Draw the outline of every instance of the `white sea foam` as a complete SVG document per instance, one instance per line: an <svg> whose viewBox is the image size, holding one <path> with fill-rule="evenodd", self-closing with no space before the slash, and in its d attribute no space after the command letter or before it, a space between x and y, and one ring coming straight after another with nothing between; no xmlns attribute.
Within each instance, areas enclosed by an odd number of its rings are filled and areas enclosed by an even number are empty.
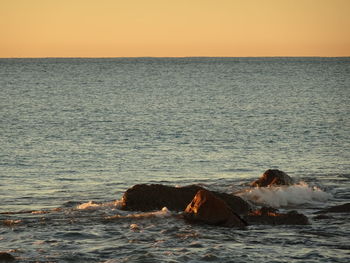
<svg viewBox="0 0 350 263"><path fill-rule="evenodd" d="M139 218L139 219L155 217L170 217L172 214L170 210L169 210L165 207L164 206L161 210L152 212L134 213L127 214L125 215L121 215L119 214L114 216L108 217L107 218L107 219L111 219L128 218Z"/></svg>
<svg viewBox="0 0 350 263"><path fill-rule="evenodd" d="M134 223L132 224L130 224L130 229L134 231L136 231L140 229L138 225Z"/></svg>
<svg viewBox="0 0 350 263"><path fill-rule="evenodd" d="M259 187L248 189L243 192L239 193L238 195L245 199L259 204L266 205L277 208L284 206L297 205L314 203L319 202L324 202L333 196L332 195L323 191L317 187L310 187L306 182L299 182L301 183L290 186L281 186L263 187Z"/></svg>
<svg viewBox="0 0 350 263"><path fill-rule="evenodd" d="M91 201L81 204L77 206L77 209L81 210L90 209L96 209L104 207L120 208L122 204L122 201L118 200L115 201L102 203L98 203L93 201Z"/></svg>
<svg viewBox="0 0 350 263"><path fill-rule="evenodd" d="M126 216L128 217L140 218L155 217L166 217L171 216L171 212L166 208L168 207L163 207L161 210L152 212L148 212L135 214L130 214Z"/></svg>
<svg viewBox="0 0 350 263"><path fill-rule="evenodd" d="M78 209L82 210L87 209L95 209L101 207L102 204L96 203L92 201L89 201L89 202L78 205L77 208Z"/></svg>
<svg viewBox="0 0 350 263"><path fill-rule="evenodd" d="M172 213L171 212L167 207L163 207L160 211L153 212L154 215L158 217L164 217L171 216Z"/></svg>

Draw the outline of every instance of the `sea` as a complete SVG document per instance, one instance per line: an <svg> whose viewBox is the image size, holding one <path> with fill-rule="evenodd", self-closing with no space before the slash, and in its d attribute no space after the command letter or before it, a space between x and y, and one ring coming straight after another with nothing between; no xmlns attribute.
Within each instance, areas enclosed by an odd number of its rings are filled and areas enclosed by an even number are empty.
<svg viewBox="0 0 350 263"><path fill-rule="evenodd" d="M0 59L0 251L10 253L20 262L233 262L237 263L258 262L350 262L350 230L349 213L331 214L323 221L316 218L316 211L332 206L350 202L350 58L295 57L249 58L218 58L214 57L158 58L52 58ZM250 202L254 207L271 206L282 212L295 210L309 217L310 224L302 226L280 225L250 225L245 230L205 225L190 224L181 219L180 213L166 208L145 213L120 210L120 201L124 192L136 184L161 184L175 186L197 184L208 189L238 195ZM297 183L288 187L251 188L249 184L263 174L266 169L279 169L291 176Z"/></svg>

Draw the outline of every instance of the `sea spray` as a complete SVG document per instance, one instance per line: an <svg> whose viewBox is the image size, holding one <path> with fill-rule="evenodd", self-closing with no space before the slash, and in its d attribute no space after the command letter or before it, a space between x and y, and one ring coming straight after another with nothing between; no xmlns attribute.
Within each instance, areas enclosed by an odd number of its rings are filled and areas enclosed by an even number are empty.
<svg viewBox="0 0 350 263"><path fill-rule="evenodd" d="M161 208L163 209L157 211L151 212L133 213L123 214L119 214L105 218L108 219L113 219L130 218L135 218L140 219L156 217L160 218L164 217L168 217L172 216L172 212L166 207Z"/></svg>
<svg viewBox="0 0 350 263"><path fill-rule="evenodd" d="M87 210L91 209L108 208L115 208L119 209L121 206L123 201L117 200L116 201L100 203L92 201L91 201L84 203L81 204L76 207L79 210Z"/></svg>
<svg viewBox="0 0 350 263"><path fill-rule="evenodd" d="M94 201L89 201L89 202L81 204L77 206L77 209L81 210L90 209L95 209L101 207L101 204L93 202Z"/></svg>
<svg viewBox="0 0 350 263"><path fill-rule="evenodd" d="M237 195L241 196L240 197L258 204L267 205L276 208L286 206L307 204L326 201L333 196L332 195L323 191L319 188L315 186L311 188L306 182L301 182L291 186L281 186L261 187L257 187L245 190Z"/></svg>

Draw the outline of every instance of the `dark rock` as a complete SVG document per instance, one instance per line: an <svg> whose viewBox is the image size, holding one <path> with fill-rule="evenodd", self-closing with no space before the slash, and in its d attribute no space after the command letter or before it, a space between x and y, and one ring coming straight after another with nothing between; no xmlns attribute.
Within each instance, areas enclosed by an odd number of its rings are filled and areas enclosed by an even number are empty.
<svg viewBox="0 0 350 263"><path fill-rule="evenodd" d="M15 257L10 254L6 252L0 252L0 262L11 262L15 261Z"/></svg>
<svg viewBox="0 0 350 263"><path fill-rule="evenodd" d="M308 218L306 216L295 211L291 211L287 213L283 214L282 213L278 213L278 210L273 208L267 207L262 207L261 209L254 211L243 217L248 223L248 224L269 225L305 225L309 224Z"/></svg>
<svg viewBox="0 0 350 263"><path fill-rule="evenodd" d="M278 209L272 207L268 207L264 206L259 209L259 210L253 212L256 214L258 214L264 216L275 215L278 211Z"/></svg>
<svg viewBox="0 0 350 263"><path fill-rule="evenodd" d="M266 171L265 171L263 175L258 179L252 183L251 182L251 186L256 187L265 187L273 185L291 185L294 183L293 179L284 172L277 169L270 169Z"/></svg>
<svg viewBox="0 0 350 263"><path fill-rule="evenodd" d="M191 201L197 192L203 188L199 186L193 185L182 187L164 186L166 185L154 184L149 185L145 184L140 184L132 187L125 192L122 198L122 210L141 211L146 211L159 210L166 206L170 210L183 211Z"/></svg>
<svg viewBox="0 0 350 263"><path fill-rule="evenodd" d="M216 225L230 227L234 227L245 228L246 224L238 215L234 213L232 209L221 199L211 192L203 189L198 191L192 201L185 210L184 214L184 218L191 222L198 222L212 225Z"/></svg>
<svg viewBox="0 0 350 263"><path fill-rule="evenodd" d="M242 199L241 197L233 195L233 194L222 193L214 191L211 193L213 193L218 197L225 201L228 206L237 214L240 215L244 215L248 214L251 209L251 207L248 202Z"/></svg>
<svg viewBox="0 0 350 263"><path fill-rule="evenodd" d="M345 204L333 206L317 212L315 213L350 213L350 203L345 203Z"/></svg>
<svg viewBox="0 0 350 263"><path fill-rule="evenodd" d="M122 201L122 209L134 211L146 211L159 210L166 206L169 210L178 211L183 211L192 200L199 190L203 190L205 189L197 185L193 185L182 187L177 187L154 184L149 185L145 184L139 184L141 185L136 185L126 191L123 196ZM250 205L240 197L224 193L212 192L226 202L228 206L230 206L233 211L238 214L247 214L250 210Z"/></svg>

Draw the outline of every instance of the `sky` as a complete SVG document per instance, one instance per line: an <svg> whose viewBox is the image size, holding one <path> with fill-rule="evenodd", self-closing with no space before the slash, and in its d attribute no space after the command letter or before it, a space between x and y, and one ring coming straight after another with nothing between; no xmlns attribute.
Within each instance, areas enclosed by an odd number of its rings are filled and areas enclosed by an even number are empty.
<svg viewBox="0 0 350 263"><path fill-rule="evenodd" d="M189 56L240 57L273 56L350 56L350 0L0 0L0 57L185 57Z"/></svg>

